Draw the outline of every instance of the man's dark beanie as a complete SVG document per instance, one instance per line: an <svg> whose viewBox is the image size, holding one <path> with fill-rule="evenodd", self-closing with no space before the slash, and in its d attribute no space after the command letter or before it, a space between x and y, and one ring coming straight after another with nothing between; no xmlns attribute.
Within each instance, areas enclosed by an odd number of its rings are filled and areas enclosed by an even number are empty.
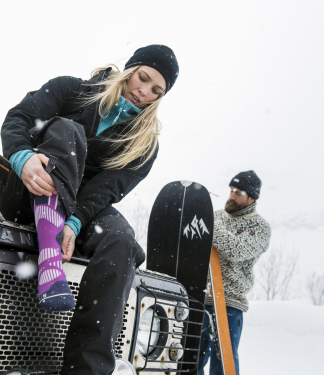
<svg viewBox="0 0 324 376"><path fill-rule="evenodd" d="M179 68L177 60L175 55L173 51L169 47L162 45L151 45L137 49L132 57L126 62L125 69L127 69L136 66L143 65L151 67L157 70L164 78L166 82L166 89L165 94L171 89L175 82L178 76L179 72Z"/></svg>
<svg viewBox="0 0 324 376"><path fill-rule="evenodd" d="M256 200L258 199L260 195L260 191L262 183L260 179L253 170L248 171L242 172L238 174L230 181L229 186L232 186L242 191L246 192L248 196Z"/></svg>

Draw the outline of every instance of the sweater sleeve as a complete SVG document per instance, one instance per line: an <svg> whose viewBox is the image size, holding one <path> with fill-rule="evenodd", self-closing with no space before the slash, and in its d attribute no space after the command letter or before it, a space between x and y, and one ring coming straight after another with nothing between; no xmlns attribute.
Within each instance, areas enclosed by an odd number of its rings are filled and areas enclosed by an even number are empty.
<svg viewBox="0 0 324 376"><path fill-rule="evenodd" d="M28 159L36 153L32 151L27 149L28 150L22 150L15 153L11 155L10 160L11 166L14 172L21 178L21 173L24 166Z"/></svg>
<svg viewBox="0 0 324 376"><path fill-rule="evenodd" d="M15 152L22 150L33 150L33 145L29 135L28 130L34 127L37 119L44 121L48 120L55 116L60 116L66 104L78 95L78 90L82 81L83 80L72 77L58 77L49 81L38 90L33 92L29 92L21 102L9 111L2 126L1 133L3 150L5 158L9 159Z"/></svg>
<svg viewBox="0 0 324 376"><path fill-rule="evenodd" d="M271 229L268 223L264 220L260 218L260 221L257 221L254 226L246 230L239 234L234 234L227 230L221 218L215 216L213 243L220 253L229 260L233 262L241 262L255 258L259 256L268 249L271 235Z"/></svg>
<svg viewBox="0 0 324 376"><path fill-rule="evenodd" d="M71 215L67 221L66 220L65 225L67 225L74 231L76 238L80 232L81 228L82 228L82 224L80 220L76 217L73 215Z"/></svg>

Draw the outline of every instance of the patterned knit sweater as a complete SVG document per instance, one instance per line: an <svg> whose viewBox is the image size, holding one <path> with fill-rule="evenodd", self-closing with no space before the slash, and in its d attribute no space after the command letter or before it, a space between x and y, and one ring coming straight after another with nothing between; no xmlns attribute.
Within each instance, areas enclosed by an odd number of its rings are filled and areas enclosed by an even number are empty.
<svg viewBox="0 0 324 376"><path fill-rule="evenodd" d="M220 255L224 288L225 294L226 305L240 310L244 312L248 311L249 305L246 296L248 292L252 289L254 282L253 268L262 253L268 249L271 235L271 230L270 226L256 211L256 203L254 203L246 208L233 214L229 214L223 210L216 211L214 217L214 226L213 243L218 250ZM213 305L212 298L206 294L205 304ZM208 283L211 277L208 274Z"/></svg>

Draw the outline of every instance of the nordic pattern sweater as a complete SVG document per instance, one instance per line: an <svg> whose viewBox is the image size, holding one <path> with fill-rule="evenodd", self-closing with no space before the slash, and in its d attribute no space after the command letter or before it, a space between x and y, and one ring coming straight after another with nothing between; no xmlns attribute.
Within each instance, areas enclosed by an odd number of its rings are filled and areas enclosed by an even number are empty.
<svg viewBox="0 0 324 376"><path fill-rule="evenodd" d="M261 255L268 249L271 235L271 228L267 221L262 218L256 211L256 202L248 207L231 215L223 210L214 211L214 222L213 243L219 251L222 271L226 305L240 310L244 312L248 311L249 305L246 296L248 292L252 289L254 282L254 278L253 267ZM205 304L213 305L212 298L206 294ZM208 276L208 282L211 277Z"/></svg>

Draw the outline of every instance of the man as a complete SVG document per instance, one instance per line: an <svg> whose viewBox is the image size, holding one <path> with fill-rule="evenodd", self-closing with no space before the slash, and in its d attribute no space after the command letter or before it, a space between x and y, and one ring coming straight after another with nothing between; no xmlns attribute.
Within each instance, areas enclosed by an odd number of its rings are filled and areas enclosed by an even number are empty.
<svg viewBox="0 0 324 376"><path fill-rule="evenodd" d="M239 368L238 347L242 330L243 320L243 312L247 311L249 307L246 295L252 289L254 282L253 268L262 253L268 249L271 235L270 225L255 211L262 183L253 170L239 173L230 182L230 196L225 206L225 210L215 211L213 243L218 250L220 257L228 319L236 373L239 374ZM198 375L204 374L203 368L207 363L210 356L210 374L222 374L219 350L215 348L215 342L210 340L209 315L205 314L200 347L200 354ZM212 297L210 291L210 278L208 274L207 292L205 303L205 309L211 313L214 309Z"/></svg>

